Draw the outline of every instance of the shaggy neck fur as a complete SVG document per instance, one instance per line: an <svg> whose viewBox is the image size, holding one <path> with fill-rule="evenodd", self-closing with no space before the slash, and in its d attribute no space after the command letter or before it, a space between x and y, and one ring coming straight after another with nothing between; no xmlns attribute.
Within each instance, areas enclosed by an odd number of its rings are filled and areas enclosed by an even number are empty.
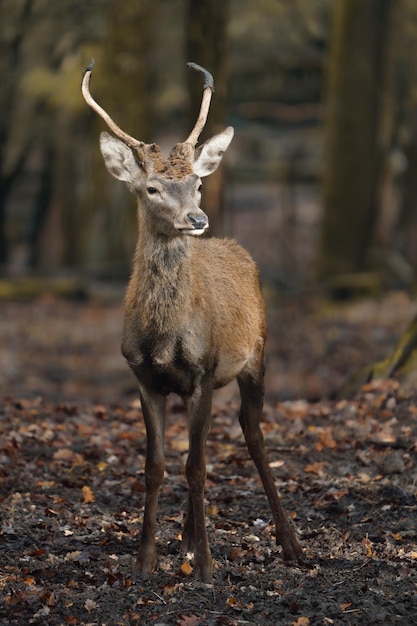
<svg viewBox="0 0 417 626"><path fill-rule="evenodd" d="M190 252L191 242L189 236L181 236L169 238L162 236L157 237L148 233L144 223L139 223L139 235L135 253L132 277L129 286L127 299L135 301L134 308L137 312L141 327L151 329L159 335L165 335L175 328L187 307L189 293L186 286L190 284L191 275L190 268L187 262Z"/></svg>

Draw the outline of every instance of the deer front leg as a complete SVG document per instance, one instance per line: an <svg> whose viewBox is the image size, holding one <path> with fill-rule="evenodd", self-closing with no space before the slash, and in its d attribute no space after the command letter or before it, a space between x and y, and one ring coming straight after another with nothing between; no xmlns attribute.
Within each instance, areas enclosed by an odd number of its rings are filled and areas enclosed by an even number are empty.
<svg viewBox="0 0 417 626"><path fill-rule="evenodd" d="M275 486L273 477L267 460L262 431L260 427L260 420L263 404L263 364L262 361L255 376L250 372L240 373L238 380L241 396L241 407L239 419L251 457L255 463L268 499L275 524L276 532L276 543L282 546L285 560L298 562L301 564L305 563L304 554L297 540L293 529L288 520L283 508Z"/></svg>
<svg viewBox="0 0 417 626"><path fill-rule="evenodd" d="M210 428L212 393L213 386L211 378L202 383L196 391L188 404L189 412L189 452L186 467L186 474L189 487L189 503L184 525L182 547L187 550L194 550L194 577L206 583L212 583L212 563L208 540L205 520L204 501L204 490L206 477L205 450L206 439Z"/></svg>
<svg viewBox="0 0 417 626"><path fill-rule="evenodd" d="M194 552L195 548L195 534L194 515L193 504L190 491L188 497L187 509L183 526L182 536L181 547L184 552Z"/></svg>
<svg viewBox="0 0 417 626"><path fill-rule="evenodd" d="M159 491L164 475L164 442L165 420L165 397L149 391L140 386L140 395L147 436L146 449L145 476L146 496L142 531L136 564L136 568L142 578L147 578L151 575L156 563L155 533L156 527L156 515Z"/></svg>

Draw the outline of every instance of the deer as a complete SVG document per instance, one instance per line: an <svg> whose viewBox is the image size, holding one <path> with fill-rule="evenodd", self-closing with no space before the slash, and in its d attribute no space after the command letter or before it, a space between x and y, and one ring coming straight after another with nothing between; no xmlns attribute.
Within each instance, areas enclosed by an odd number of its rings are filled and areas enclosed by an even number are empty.
<svg viewBox="0 0 417 626"><path fill-rule="evenodd" d="M205 444L210 429L213 391L237 378L241 401L239 420L249 453L257 469L270 506L275 526L276 543L281 546L285 561L305 563L304 554L281 503L268 462L260 423L264 399L264 347L267 333L266 310L257 267L248 252L233 239L201 238L209 226L208 217L201 208L201 179L216 170L233 137L234 129L230 126L197 147L198 139L206 123L214 86L213 77L206 69L194 63L187 64L204 76L204 84L200 111L194 127L186 140L175 145L166 159L157 144L147 144L130 136L118 126L92 96L89 87L93 66L93 59L85 71L82 83L82 93L87 105L100 116L112 133L101 132L100 146L105 165L112 176L125 183L137 200L138 236L125 301L125 314L122 335L122 353L137 379L146 433L145 478L145 501L142 528L135 568L138 576L148 580L157 565L155 534L158 497L164 474L164 439L167 395L174 392L182 399L188 414L189 447L185 470L188 487L188 504L183 524L181 548L194 555L194 578L205 583L213 583L213 566L205 521L204 494L206 477Z"/></svg>

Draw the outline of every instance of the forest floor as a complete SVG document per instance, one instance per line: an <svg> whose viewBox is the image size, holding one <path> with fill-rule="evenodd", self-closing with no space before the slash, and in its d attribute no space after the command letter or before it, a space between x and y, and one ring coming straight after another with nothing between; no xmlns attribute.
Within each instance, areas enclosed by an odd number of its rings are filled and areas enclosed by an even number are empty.
<svg viewBox="0 0 417 626"><path fill-rule="evenodd" d="M29 302L2 302L0 322L0 538L0 624L151 625L226 625L417 624L417 391L393 381L368 383L350 398L328 399L354 370L386 356L417 311L417 304L398 292L383 298L330 307L312 298L288 298L270 306L267 390L263 426L269 460L284 504L312 566L308 568L285 564L277 547L267 501L243 441L237 420L238 400L234 386L220 392L214 400L212 428L207 443L207 525L214 563L214 586L193 581L192 556L180 553L179 540L187 491L184 468L188 444L185 412L175 398L170 399L166 438L166 474L159 502L157 541L159 561L155 573L147 583L135 579L133 567L143 513L145 432L135 382L120 354L119 343L123 315L121 304L95 302L77 303L46 297Z"/></svg>

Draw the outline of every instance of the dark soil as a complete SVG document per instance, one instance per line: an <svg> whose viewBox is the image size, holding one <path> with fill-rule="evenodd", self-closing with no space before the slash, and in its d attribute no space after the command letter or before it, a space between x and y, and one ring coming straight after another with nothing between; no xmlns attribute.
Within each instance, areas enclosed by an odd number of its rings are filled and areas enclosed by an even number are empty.
<svg viewBox="0 0 417 626"><path fill-rule="evenodd" d="M0 406L0 483L1 521L0 624L43 624L128 625L132 624L215 625L417 624L417 393L392 381L368 384L351 399L311 401L334 390L352 370L386 355L415 313L415 306L402 295L393 295L380 302L364 302L341 309L324 309L319 303L287 301L271 312L268 387L263 426L269 458L283 502L312 567L285 565L275 541L267 500L248 454L236 418L238 406L233 387L217 395L213 408L213 423L207 446L207 524L215 568L213 586L193 581L192 556L180 553L179 541L187 491L184 469L188 443L185 413L175 398L170 399L166 441L166 476L160 498L157 539L159 562L151 581L135 581L133 568L143 512L145 432L134 381L118 350L122 313L120 305L77 305L48 298L25 304L3 303L0 324L0 380L5 401Z"/></svg>

